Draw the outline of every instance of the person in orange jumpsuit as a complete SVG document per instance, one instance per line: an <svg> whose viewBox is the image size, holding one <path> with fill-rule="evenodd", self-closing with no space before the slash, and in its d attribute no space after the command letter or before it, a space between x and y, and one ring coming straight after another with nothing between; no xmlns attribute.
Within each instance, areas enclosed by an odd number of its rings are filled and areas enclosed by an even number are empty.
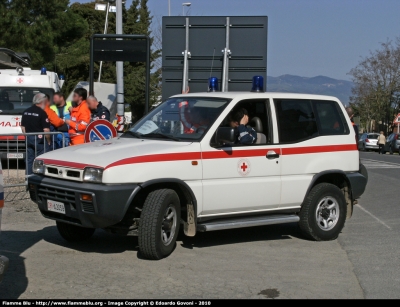
<svg viewBox="0 0 400 307"><path fill-rule="evenodd" d="M87 94L87 90L83 88L76 88L74 92L72 100L72 108L71 113L70 120L64 120L69 126L69 132L71 143L71 145L78 145L84 143L84 133L87 127L91 120L91 113L86 102Z"/></svg>
<svg viewBox="0 0 400 307"><path fill-rule="evenodd" d="M53 132L59 131L62 132L66 132L68 131L68 127L63 119L59 118L59 117L50 107L51 103L48 95L44 94L46 95L45 106L44 110L47 115L49 121L51 126L50 127L50 131ZM50 135L51 139L51 145L50 145L48 150L53 150L59 148L56 146L57 136L58 135Z"/></svg>

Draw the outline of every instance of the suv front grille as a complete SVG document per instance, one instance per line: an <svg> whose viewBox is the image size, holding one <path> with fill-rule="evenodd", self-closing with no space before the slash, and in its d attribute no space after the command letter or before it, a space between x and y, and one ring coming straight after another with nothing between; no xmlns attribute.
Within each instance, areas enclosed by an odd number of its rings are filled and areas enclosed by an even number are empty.
<svg viewBox="0 0 400 307"><path fill-rule="evenodd" d="M62 189L44 186L38 186L38 196L39 200L43 203L48 199L60 202L67 206L70 206L71 210L77 210L76 203L76 195L74 191L67 191ZM88 213L96 213L94 202L90 201L82 200L81 198L80 202L82 211Z"/></svg>
<svg viewBox="0 0 400 307"><path fill-rule="evenodd" d="M61 202L65 204L65 205L69 205L75 209L76 209L76 203L75 192L63 190L60 189L43 186L39 186L38 193L39 198L49 199Z"/></svg>

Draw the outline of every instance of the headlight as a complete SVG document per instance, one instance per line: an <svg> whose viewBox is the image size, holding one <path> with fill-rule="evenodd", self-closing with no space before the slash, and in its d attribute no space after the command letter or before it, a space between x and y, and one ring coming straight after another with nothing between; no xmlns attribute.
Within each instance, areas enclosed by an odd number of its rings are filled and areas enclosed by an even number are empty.
<svg viewBox="0 0 400 307"><path fill-rule="evenodd" d="M34 160L32 169L34 173L39 174L44 174L45 170L45 166L43 160Z"/></svg>
<svg viewBox="0 0 400 307"><path fill-rule="evenodd" d="M89 182L100 183L102 182L103 169L93 168L85 168L83 176L83 181Z"/></svg>

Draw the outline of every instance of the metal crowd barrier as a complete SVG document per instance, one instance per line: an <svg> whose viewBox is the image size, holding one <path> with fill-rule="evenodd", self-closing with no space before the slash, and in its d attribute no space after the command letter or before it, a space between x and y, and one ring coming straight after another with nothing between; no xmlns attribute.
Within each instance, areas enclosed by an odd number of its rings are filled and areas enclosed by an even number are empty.
<svg viewBox="0 0 400 307"><path fill-rule="evenodd" d="M33 137L34 143L34 156L38 157L38 142L42 140L44 141L44 153L50 151L56 150L59 148L65 147L66 143L64 132L42 132L44 133L6 134L0 134L0 155L3 173L4 187L5 192L4 197L5 201L11 201L28 199L29 198L26 192L26 189L28 173L27 167L28 145L27 137ZM51 145L49 146L47 142L46 135L50 135L51 139ZM60 146L56 145L59 137L61 139Z"/></svg>

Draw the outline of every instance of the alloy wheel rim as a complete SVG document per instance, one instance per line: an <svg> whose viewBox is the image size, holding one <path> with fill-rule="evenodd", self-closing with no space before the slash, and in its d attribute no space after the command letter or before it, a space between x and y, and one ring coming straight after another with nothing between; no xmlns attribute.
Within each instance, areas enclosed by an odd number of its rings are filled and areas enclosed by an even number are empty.
<svg viewBox="0 0 400 307"><path fill-rule="evenodd" d="M166 210L164 214L162 223L161 232L161 240L165 246L168 246L172 241L174 237L176 231L177 221L177 214L176 210L174 206L170 205Z"/></svg>
<svg viewBox="0 0 400 307"><path fill-rule="evenodd" d="M339 219L340 211L338 201L333 197L327 196L322 199L317 206L315 213L316 220L317 224L321 230L326 231L333 229L336 225Z"/></svg>

